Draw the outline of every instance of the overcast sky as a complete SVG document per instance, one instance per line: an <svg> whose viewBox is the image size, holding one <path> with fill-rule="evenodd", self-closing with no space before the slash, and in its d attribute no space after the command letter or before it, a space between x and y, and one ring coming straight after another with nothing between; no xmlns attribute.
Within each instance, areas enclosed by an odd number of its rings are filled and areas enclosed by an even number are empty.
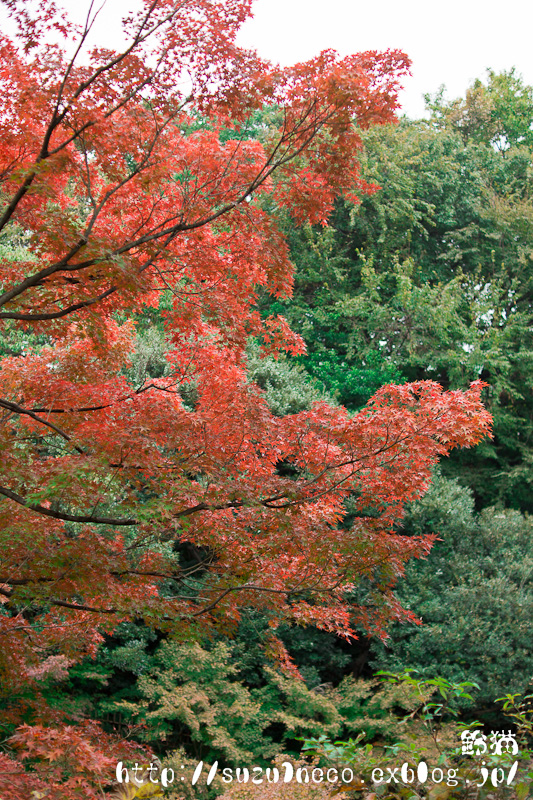
<svg viewBox="0 0 533 800"><path fill-rule="evenodd" d="M309 58L326 48L334 48L344 55L363 50L397 48L407 53L413 61L412 77L405 80L405 89L401 95L402 111L412 117L422 116L424 109L422 94L435 92L441 84L446 84L449 97L460 96L475 77L483 78L488 67L498 71L515 66L528 84L533 84L533 3L529 0L448 0L447 4L428 0L285 0L254 0L255 16L244 27L239 37L240 44L257 49L261 56L285 65ZM136 0L107 0L98 31L100 43L118 47L121 18ZM89 5L87 0L59 0L78 20Z"/></svg>
<svg viewBox="0 0 533 800"><path fill-rule="evenodd" d="M499 71L515 66L527 82L533 85L533 3L529 0L449 0L445 3L432 0L293 0L255 0L255 18L247 23L240 37L242 43L256 48L261 55L284 64L307 59L323 49L332 47L344 55L362 50L395 48L402 49L413 60L412 77L407 79L401 98L403 110L410 116L421 116L424 110L422 95L426 92L435 92L441 84L446 84L450 98L462 95L469 84L477 77L484 78L486 67Z"/></svg>

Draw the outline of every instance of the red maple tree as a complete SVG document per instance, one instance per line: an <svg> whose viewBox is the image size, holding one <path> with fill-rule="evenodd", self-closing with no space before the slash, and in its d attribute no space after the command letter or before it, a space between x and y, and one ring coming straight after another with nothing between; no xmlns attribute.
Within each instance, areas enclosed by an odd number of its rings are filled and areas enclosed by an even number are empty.
<svg viewBox="0 0 533 800"><path fill-rule="evenodd" d="M82 30L64 19L50 0L42 3L2 0L19 27L16 38L0 37L0 235L5 243L0 264L0 320L6 345L0 365L0 521L1 671L13 697L61 654L67 664L92 652L120 620L137 618L160 630L235 624L242 606L267 608L273 623L292 619L350 636L355 625L380 633L387 619L410 616L395 601L392 588L407 559L428 553L432 537L405 538L392 531L406 503L426 491L432 465L452 447L473 445L489 431L490 418L480 402L481 383L464 392L445 392L432 382L384 387L357 416L319 402L310 411L281 418L272 416L260 390L246 379L245 345L251 336L261 340L264 353L303 352L304 345L281 318L262 319L255 305L259 289L279 296L291 294L292 271L286 244L275 222L278 209L287 209L296 222L326 223L336 195L375 190L358 177L359 128L393 120L399 81L410 63L402 52L368 52L342 59L330 51L287 70L274 67L235 45L237 29L250 12L250 0L146 0L124 21L127 43L122 51L87 47L93 13ZM125 370L135 349L136 328L147 314L163 317L166 334L166 375L134 385ZM20 729L16 744L48 742L41 723L54 719L39 699L33 701L34 726ZM364 575L376 586L372 607L354 608L349 594ZM360 515L349 527L341 525L346 497L356 495ZM195 565L186 567L178 555L184 546L195 551ZM23 711L20 699L5 715L17 722ZM186 388L194 387L194 405L183 402ZM10 340L25 343L10 353Z"/></svg>

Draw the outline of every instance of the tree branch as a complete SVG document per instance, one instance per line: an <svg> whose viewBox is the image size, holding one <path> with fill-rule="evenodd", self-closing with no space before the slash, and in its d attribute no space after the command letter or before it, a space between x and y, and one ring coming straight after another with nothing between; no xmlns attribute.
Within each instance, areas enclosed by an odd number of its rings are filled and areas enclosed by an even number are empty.
<svg viewBox="0 0 533 800"><path fill-rule="evenodd" d="M45 420L38 416L33 411L25 409L17 404L0 398L0 407L4 408L20 415L26 415L43 425L51 429L68 442L72 441L71 437L54 424ZM73 447L79 454L84 455L84 451L78 446L74 444Z"/></svg>
<svg viewBox="0 0 533 800"><path fill-rule="evenodd" d="M138 525L139 521L135 519L130 519L106 517L100 517L93 514L89 515L75 515L64 512L59 512L27 500L21 496L5 487L0 487L0 495L12 500L21 506L29 509L38 513L58 520L82 523L105 524L113 526L123 526Z"/></svg>

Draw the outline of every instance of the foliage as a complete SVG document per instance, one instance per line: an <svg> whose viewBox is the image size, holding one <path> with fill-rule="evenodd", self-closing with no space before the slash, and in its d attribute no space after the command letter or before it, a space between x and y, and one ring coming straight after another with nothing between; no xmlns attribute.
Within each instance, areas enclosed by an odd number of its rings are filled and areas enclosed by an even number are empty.
<svg viewBox="0 0 533 800"><path fill-rule="evenodd" d="M327 689L328 702L337 707L351 708L356 726L351 727L345 718L342 732L356 735L347 741L332 741L330 732L305 738L304 754L315 753L312 762L295 759L283 751L266 769L263 761L248 761L246 769L225 769L228 762L224 758L212 787L218 796L248 800L285 796L289 789L294 797L319 798L326 796L355 796L373 800L377 797L427 799L450 798L477 800L525 800L533 777L530 766L531 720L530 696L509 695L504 699L504 712L519 723L514 735L521 749L517 755L503 751L501 755L491 750L481 754L462 755L460 734L466 729L476 730L474 739L481 733L478 722L449 722L458 712L457 701L470 697L474 687L468 682L457 684L441 678L426 679L406 672L402 674L382 673L386 683L346 681L343 689ZM178 752L165 759L165 764L184 765L184 752ZM209 788L202 779L194 789L196 797L209 797ZM324 773L333 766L337 772L336 779L325 780ZM426 779L417 770L418 764L427 765L430 778ZM394 781L386 781L388 769L396 770ZM182 792L189 799L191 787L183 785ZM382 723L374 728L368 724L370 719ZM308 778L317 769L316 781ZM514 771L509 785L505 779ZM491 738L487 737L488 746L492 746ZM348 776L343 770L350 766Z"/></svg>
<svg viewBox="0 0 533 800"><path fill-rule="evenodd" d="M91 800L100 800L104 788L109 782L118 758L146 759L146 754L140 747L107 735L95 721L82 721L75 725L22 725L9 742L12 752L7 756L0 754L0 788L3 800L20 800L27 797L38 799L52 797L56 800L68 800L81 797ZM18 757L15 761L13 749Z"/></svg>
<svg viewBox="0 0 533 800"><path fill-rule="evenodd" d="M306 340L308 353L298 357L308 371L352 410L358 410L378 385L431 377L445 387L463 387L478 376L490 383L483 396L494 417L494 438L442 462L443 475L401 523L403 536L435 533L441 537L427 558L409 564L397 590L400 600L424 623L420 626L393 624L387 644L373 641L371 665L391 669L417 668L426 676L439 673L451 681L476 681L481 687L474 699L484 717L494 719L493 697L508 691L524 691L530 677L531 561L530 519L511 510L532 511L533 342L531 336L532 261L530 117L526 108L532 91L512 72L498 74L490 72L487 86L477 92L499 110L490 133L471 117L471 130L461 129L442 97L433 103L430 122L402 120L399 125L375 127L363 133L362 175L382 188L357 204L338 202L328 228L285 225L297 268L294 294L290 301L263 301L265 313L282 313ZM306 663L304 630L297 663ZM351 649L351 667L355 669L358 649ZM455 106L474 103L474 93Z"/></svg>
<svg viewBox="0 0 533 800"><path fill-rule="evenodd" d="M428 559L408 566L398 591L400 601L422 620L421 626L392 626L387 643L373 643L373 664L379 668L395 670L409 668L417 669L422 677L433 675L438 670L443 677L453 682L472 681L479 685L476 702L490 709L494 697L507 692L524 692L531 677L533 666L530 645L530 623L533 610L533 580L532 519L512 510L486 509L480 514L474 514L471 492L438 475L426 496L411 507L404 521L404 534L419 535L423 531L431 531L440 535Z"/></svg>
<svg viewBox="0 0 533 800"><path fill-rule="evenodd" d="M68 681L44 688L48 702L65 711L76 697L69 710L101 719L103 724L113 722L118 729L148 744L162 757L177 748L185 748L189 758L211 762L219 759L230 765L250 763L265 764L281 750L295 757L300 751L299 739L327 732L332 736L357 730L368 723L368 717L385 715L373 702L371 685L346 678L335 691L331 684L309 687L298 677L284 674L267 663L264 650L257 647L256 674L250 677L250 662L238 639L230 645L224 641L208 644L163 641L153 650L142 629L121 625L121 645L101 648L96 661L88 660L70 669ZM383 724L376 720L377 730Z"/></svg>
<svg viewBox="0 0 533 800"><path fill-rule="evenodd" d="M417 702L414 711L401 718L397 711L397 737L394 744L388 745L382 741L364 743L363 738L372 739L362 733L353 740L333 742L326 736L306 741L303 750L320 755L327 765L333 763L339 772L349 764L357 776L352 785L367 800L385 797L389 800L417 800L424 798L431 800L463 799L524 800L533 787L533 772L531 768L531 740L521 734L531 734L531 709L526 706L530 697L508 696L503 709L518 718L522 726L515 734L520 750L515 754L505 747L500 754L486 746L486 753L477 748L470 754L463 753L460 743L462 731L478 729L475 736L481 733L478 722L464 723L446 723L446 716L454 715L454 701L471 698L472 683L466 682L457 684L442 678L423 680L407 672L401 674L381 673L386 680L404 688ZM425 765L430 778L419 771L419 765Z"/></svg>
<svg viewBox="0 0 533 800"><path fill-rule="evenodd" d="M516 728L517 737L523 742L530 745L533 743L533 694L524 694L517 693L513 694L507 693L504 697L498 698L497 702L502 703L506 717L512 720Z"/></svg>
<svg viewBox="0 0 533 800"><path fill-rule="evenodd" d="M203 649L199 644L181 645L171 642L162 644L156 655L154 667L138 679L137 687L142 699L134 703L123 702L116 706L142 724L150 741L164 741L167 747L181 743L190 737L191 741L189 749L199 757L214 760L217 756L235 763L250 762L253 747L257 756L265 723L261 717L261 709L254 701L249 690L234 678L237 668L230 660L230 648L221 642L210 651Z"/></svg>
<svg viewBox="0 0 533 800"><path fill-rule="evenodd" d="M453 127L422 121L403 120L399 126L377 126L363 134L365 150L360 159L364 179L383 188L356 203L338 202L328 229L288 227L292 256L297 266L294 296L290 301L264 301L265 313L283 313L307 342L308 354L300 358L310 373L352 409L358 409L379 385L430 378L447 388L459 388L480 377L489 384L484 397L494 418L494 441L481 443L475 450L454 455L444 468L474 490L478 507L500 503L531 512L531 427L533 423L533 345L531 327L532 269L531 150L524 142L500 152L484 141L464 140Z"/></svg>
<svg viewBox="0 0 533 800"><path fill-rule="evenodd" d="M249 354L247 362L247 372L249 380L261 388L264 393L264 398L273 414L277 416L283 416L311 409L313 402L326 400L332 405L333 399L323 393L318 385L309 378L309 374L303 366L296 363L281 355L277 358L269 357L261 357L256 348L252 349Z"/></svg>
<svg viewBox="0 0 533 800"><path fill-rule="evenodd" d="M428 107L432 113L432 119L438 124L458 130L466 141L470 140L492 144L502 149L521 144L531 147L533 143L533 90L531 86L525 85L521 76L517 75L514 66L511 70L496 73L492 70L487 70L487 85L477 78L467 91L465 99L460 98L450 102L444 100L444 86L439 91L435 97L426 96Z"/></svg>
<svg viewBox="0 0 533 800"><path fill-rule="evenodd" d="M244 784L232 783L220 797L220 800L328 800L331 796L331 788L327 784L299 783L294 780L290 782L269 783L255 784L248 783ZM290 760L295 774L299 768L309 771L314 767L304 760ZM274 762L281 775L285 774L281 765L287 761L282 755ZM344 800L346 795L338 792L335 796L340 800Z"/></svg>

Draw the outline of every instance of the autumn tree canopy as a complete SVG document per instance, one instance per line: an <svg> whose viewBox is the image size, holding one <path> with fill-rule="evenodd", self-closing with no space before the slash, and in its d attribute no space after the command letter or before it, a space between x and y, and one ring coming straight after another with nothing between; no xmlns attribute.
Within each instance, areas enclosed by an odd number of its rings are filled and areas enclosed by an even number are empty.
<svg viewBox="0 0 533 800"><path fill-rule="evenodd" d="M331 50L286 70L273 66L234 44L238 28L250 12L251 0L146 0L123 22L127 43L122 51L87 47L95 12L91 7L83 30L63 18L54 4L2 0L17 26L18 36L0 38L0 323L2 330L0 373L0 475L2 672L12 701L5 718L33 723L17 735L20 748L44 720L58 720L39 703L23 700L25 688L59 667L95 651L104 634L124 619L139 619L161 631L178 632L235 624L242 606L258 606L270 615L272 630L282 620L310 623L349 637L355 625L379 633L388 618L408 618L393 596L393 585L408 558L428 553L431 536L405 537L391 532L406 503L427 491L432 465L452 447L473 445L488 432L490 418L481 405L479 381L468 390L447 392L431 381L382 388L356 416L322 402L299 414L273 417L259 388L246 379L245 345L254 336L265 353L304 353L304 341L279 317L262 318L255 305L259 288L281 298L291 293L292 269L275 214L286 208L296 223L326 224L336 196L375 191L358 174L359 129L393 120L399 81L410 63L401 51L367 52L341 59ZM166 330L166 375L135 382L130 371L138 327L157 315ZM370 602L359 608L349 601L361 579L373 586ZM344 521L346 498L355 502L356 516Z"/></svg>

